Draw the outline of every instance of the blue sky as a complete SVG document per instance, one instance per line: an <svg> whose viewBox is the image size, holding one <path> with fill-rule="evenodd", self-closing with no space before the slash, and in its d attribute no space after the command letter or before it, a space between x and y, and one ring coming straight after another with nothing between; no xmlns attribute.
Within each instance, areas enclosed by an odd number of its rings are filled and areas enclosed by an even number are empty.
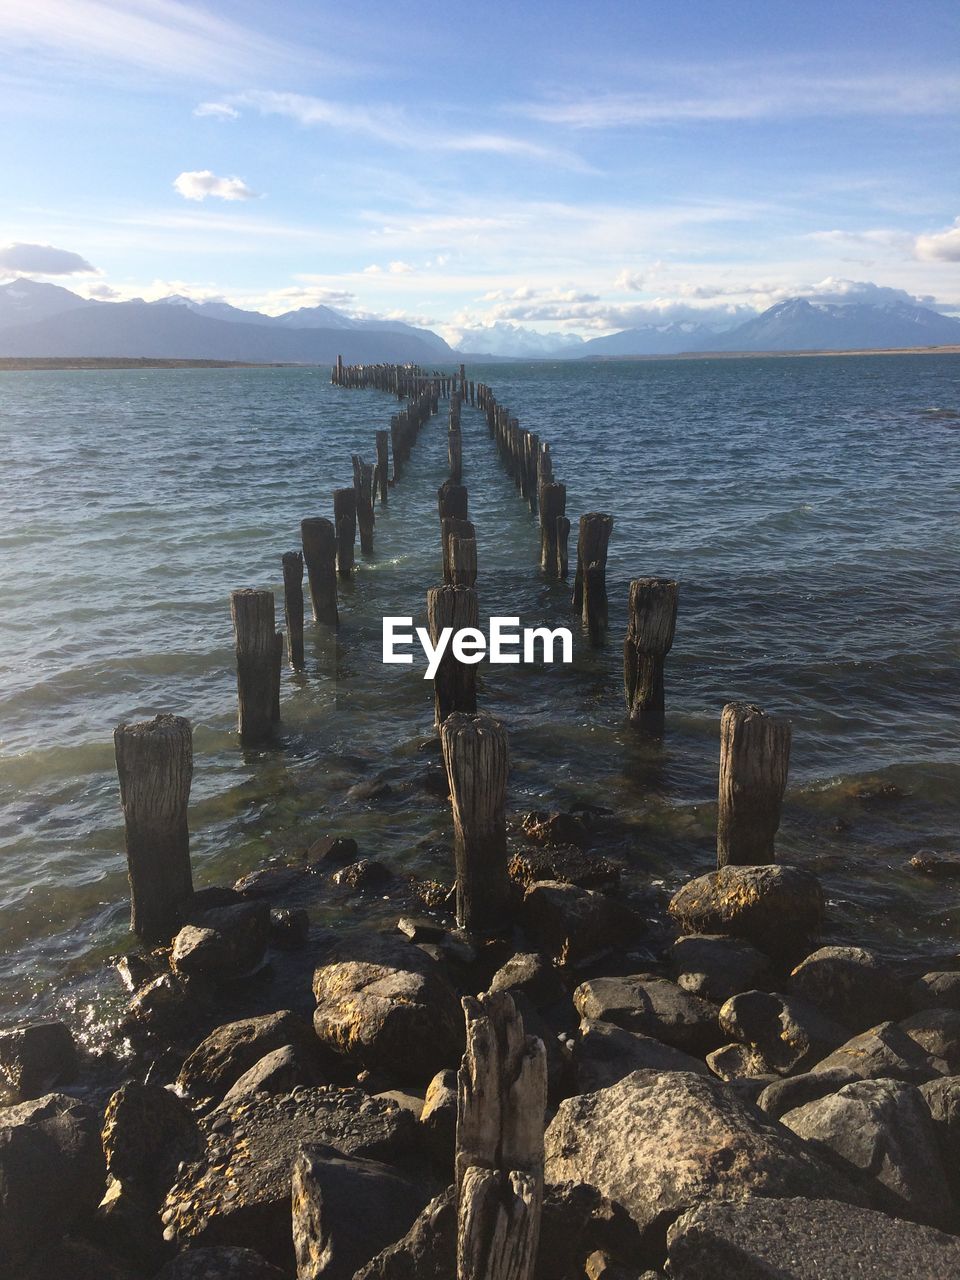
<svg viewBox="0 0 960 1280"><path fill-rule="evenodd" d="M494 322L592 335L654 320L735 318L794 294L843 300L907 296L960 312L960 7L952 0L738 3L734 0L532 5L403 2L190 4L164 0L3 0L0 10L0 176L0 279L30 273L96 297L154 297L180 292L275 312L318 303L426 323L450 336Z"/></svg>

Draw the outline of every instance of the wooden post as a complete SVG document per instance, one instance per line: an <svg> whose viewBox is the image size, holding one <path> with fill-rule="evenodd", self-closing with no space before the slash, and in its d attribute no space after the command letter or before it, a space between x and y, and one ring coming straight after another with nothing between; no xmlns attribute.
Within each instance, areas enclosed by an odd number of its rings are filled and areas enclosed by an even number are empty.
<svg viewBox="0 0 960 1280"><path fill-rule="evenodd" d="M464 998L467 1045L458 1075L458 1103L456 1149L456 1183L458 1195L457 1280L532 1280L537 1259L543 1192L544 1130L547 1086L546 1053L542 1040L527 1035L510 992L498 991Z"/></svg>
<svg viewBox="0 0 960 1280"><path fill-rule="evenodd" d="M569 563L568 558L568 543L571 526L570 519L563 515L557 517L556 527L558 576L565 580L568 576Z"/></svg>
<svg viewBox="0 0 960 1280"><path fill-rule="evenodd" d="M583 623L589 624L585 601L584 582L584 570L588 565L599 564L605 573L608 545L613 526L613 516L601 513L589 513L580 517L577 551L577 567L572 602L574 609L581 614Z"/></svg>
<svg viewBox="0 0 960 1280"><path fill-rule="evenodd" d="M625 693L630 723L639 729L656 737L663 736L665 718L664 695L664 660L674 641L678 598L678 582L665 578L643 578L630 581L628 609L628 627L624 645L624 673Z"/></svg>
<svg viewBox="0 0 960 1280"><path fill-rule="evenodd" d="M471 587L475 586L477 575L477 547L475 538L452 534L447 541L450 581L454 586Z"/></svg>
<svg viewBox="0 0 960 1280"><path fill-rule="evenodd" d="M265 590L242 589L231 592L231 607L236 639L238 698L238 728L243 745L251 745L269 741L278 718L279 682L279 665L282 652L282 635L275 630L275 602L273 593Z"/></svg>
<svg viewBox="0 0 960 1280"><path fill-rule="evenodd" d="M541 551L541 568L548 577L555 578L560 576L560 563L558 553L558 519L565 515L566 489L565 484L552 482L543 486L540 496Z"/></svg>
<svg viewBox="0 0 960 1280"><path fill-rule="evenodd" d="M507 871L505 800L509 763L508 741L504 725L490 716L452 712L442 724L440 734L451 799L455 836L455 857L457 873L457 920L459 927L482 935L502 935L511 929L511 887Z"/></svg>
<svg viewBox="0 0 960 1280"><path fill-rule="evenodd" d="M304 560L302 552L292 551L283 554L282 559L285 613L288 641L288 655L291 667L301 669L304 665L304 615L303 574Z"/></svg>
<svg viewBox="0 0 960 1280"><path fill-rule="evenodd" d="M336 372L335 379L336 385L342 386L344 383L344 372L343 359L342 355L337 355L336 360Z"/></svg>
<svg viewBox="0 0 960 1280"><path fill-rule="evenodd" d="M721 715L718 829L718 867L729 865L760 865L774 862L774 841L780 820L782 798L787 779L791 741L791 725L786 719L771 717L754 705L734 702L726 705Z"/></svg>
<svg viewBox="0 0 960 1280"><path fill-rule="evenodd" d="M390 433L386 430L378 430L376 434L377 466L375 487L379 490L379 497L382 505L386 505L388 501L389 473L389 451Z"/></svg>
<svg viewBox="0 0 960 1280"><path fill-rule="evenodd" d="M459 426L448 431L448 460L450 479L459 485L462 477L462 435Z"/></svg>
<svg viewBox="0 0 960 1280"><path fill-rule="evenodd" d="M464 519L444 518L441 522L441 543L443 574L444 582L451 583L453 570L451 546L451 538L475 539L475 528L472 522Z"/></svg>
<svg viewBox="0 0 960 1280"><path fill-rule="evenodd" d="M468 492L465 486L448 481L443 483L438 490L438 508L441 521L446 518L468 520Z"/></svg>
<svg viewBox="0 0 960 1280"><path fill-rule="evenodd" d="M191 724L183 717L161 714L151 721L117 725L114 735L116 760L125 825L127 862L131 897L131 930L148 942L169 942L178 929L193 894L187 816L193 764Z"/></svg>
<svg viewBox="0 0 960 1280"><path fill-rule="evenodd" d="M367 555L372 554L374 550L374 528L375 520L373 502L373 466L364 462L360 455L352 455L357 522L359 527L361 553Z"/></svg>
<svg viewBox="0 0 960 1280"><path fill-rule="evenodd" d="M476 682L477 664L460 662L452 653L452 641L440 661L434 680L435 704L435 723L438 728L452 711L476 713ZM427 596L428 625L432 642L435 646L444 627L452 627L454 635L465 627L477 629L479 625L479 610L476 592L473 588L446 585L429 589Z"/></svg>
<svg viewBox="0 0 960 1280"><path fill-rule="evenodd" d="M305 518L301 523L301 536L307 572L314 622L336 628L338 620L336 566L336 535L333 523L324 517Z"/></svg>
<svg viewBox="0 0 960 1280"><path fill-rule="evenodd" d="M334 490L334 521L337 537L337 570L341 577L349 577L354 565L354 546L356 538L357 506L355 489L351 487Z"/></svg>

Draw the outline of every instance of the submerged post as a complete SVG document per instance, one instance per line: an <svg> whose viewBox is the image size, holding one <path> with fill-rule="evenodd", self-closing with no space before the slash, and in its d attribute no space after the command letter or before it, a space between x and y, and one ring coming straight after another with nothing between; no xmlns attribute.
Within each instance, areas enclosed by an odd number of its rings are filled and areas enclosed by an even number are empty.
<svg viewBox="0 0 960 1280"><path fill-rule="evenodd" d="M375 520L373 502L373 465L365 463L360 455L352 455L357 522L359 529L361 552L366 555L374 553L374 530Z"/></svg>
<svg viewBox="0 0 960 1280"><path fill-rule="evenodd" d="M334 522L337 538L337 555L336 560L338 573L342 577L349 577L354 565L354 546L356 538L357 520L356 490L352 487L334 490Z"/></svg>
<svg viewBox="0 0 960 1280"><path fill-rule="evenodd" d="M336 535L333 523L324 517L305 518L301 523L301 537L311 599L313 618L316 623L334 627L338 625L337 585L336 572Z"/></svg>
<svg viewBox="0 0 960 1280"><path fill-rule="evenodd" d="M375 488L379 491L379 498L382 505L388 504L389 468L389 451L390 433L386 430L377 430L376 435L377 464Z"/></svg>
<svg viewBox="0 0 960 1280"><path fill-rule="evenodd" d="M510 992L500 991L462 999L466 1020L466 1050L459 1070L455 1177L458 1196L457 1280L532 1280L538 1253L543 1195L544 1129L547 1085L546 1054L543 1042L527 1034Z"/></svg>
<svg viewBox="0 0 960 1280"><path fill-rule="evenodd" d="M630 723L639 729L656 737L662 736L665 722L664 683L664 659L673 644L677 614L678 584L675 580L653 577L631 580L629 589L627 634L624 643L624 673L625 693Z"/></svg>
<svg viewBox="0 0 960 1280"><path fill-rule="evenodd" d="M589 623L584 603L584 571L587 566L595 563L601 565L605 572L609 540L613 525L613 516L602 513L588 513L580 517L577 550L577 566L572 601L573 608L581 614L584 623Z"/></svg>
<svg viewBox="0 0 960 1280"><path fill-rule="evenodd" d="M285 616L288 640L288 656L291 667L301 669L304 665L304 613L303 576L304 558L301 552L291 551L283 554L282 558Z"/></svg>
<svg viewBox="0 0 960 1280"><path fill-rule="evenodd" d="M193 894L187 813L192 776L192 730L188 719L163 713L151 721L117 725L114 735L116 761L125 826L127 860L131 899L131 930L147 942L169 942L178 929Z"/></svg>
<svg viewBox="0 0 960 1280"><path fill-rule="evenodd" d="M566 488L562 483L551 482L544 485L540 492L541 560L541 567L546 576L553 578L560 577L561 568L558 544L558 521L565 516Z"/></svg>
<svg viewBox="0 0 960 1280"><path fill-rule="evenodd" d="M718 830L718 867L729 865L762 865L774 862L774 839L779 826L782 800L787 778L791 741L791 727L788 719L769 716L757 706L736 702L725 705L721 716Z"/></svg>
<svg viewBox="0 0 960 1280"><path fill-rule="evenodd" d="M273 591L242 589L231 592L231 607L236 639L238 699L238 729L243 745L255 745L269 740L279 719L279 671L282 654L282 635L275 630L275 603Z"/></svg>
<svg viewBox="0 0 960 1280"><path fill-rule="evenodd" d="M476 663L463 662L456 656L452 642L443 654L434 678L435 708L435 723L438 728L452 711L476 713ZM465 628L479 629L479 611L476 591L471 587L459 587L445 585L430 589L427 594L428 625L432 644L436 645L444 628L451 628L454 637ZM478 662L483 650L482 634L478 632L480 639L476 648Z"/></svg>

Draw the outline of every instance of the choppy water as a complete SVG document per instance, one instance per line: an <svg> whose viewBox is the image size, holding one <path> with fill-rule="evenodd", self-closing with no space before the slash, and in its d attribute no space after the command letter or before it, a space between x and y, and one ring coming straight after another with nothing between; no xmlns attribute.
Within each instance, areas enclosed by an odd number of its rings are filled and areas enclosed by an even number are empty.
<svg viewBox="0 0 960 1280"><path fill-rule="evenodd" d="M514 759L510 802L517 810L589 800L612 806L631 823L627 854L636 875L673 884L711 865L719 708L741 696L794 719L794 749L779 852L821 872L831 901L831 934L898 952L955 947L960 929L957 890L902 869L918 848L957 849L960 794L958 677L960 358L917 356L506 366L469 370L551 445L572 520L588 509L616 513L609 565L611 641L601 652L579 639L572 668L483 668L482 704L509 723ZM439 579L435 488L445 476L445 409L425 428L401 484L378 517L377 550L345 593L335 653L308 632L306 677L284 673L282 750L242 754L234 737L235 687L228 594L236 586L273 586L282 611L280 553L296 546L302 516L330 513L332 488L351 483L350 452L366 452L396 406L386 395L332 389L325 369L3 373L0 377L0 545L0 1017L28 1007L96 1021L112 996L97 977L99 960L126 945L125 862L111 739L116 722L171 710L193 719L196 751L191 823L196 882L226 881L266 859L296 853L327 830L356 835L364 853L425 874L449 873L447 805L407 783L432 739L432 691L417 669L380 665L381 615L423 612L426 589ZM558 626L569 620L568 588L544 582L537 568L538 530L501 469L479 413L464 412L465 476L479 541L481 610ZM669 734L662 750L641 746L623 723L621 655L628 578L657 572L681 578L680 620L667 675ZM382 800L345 804L346 789L385 770L394 790ZM882 803L857 794L879 782L900 788ZM353 908L318 903L334 919Z"/></svg>

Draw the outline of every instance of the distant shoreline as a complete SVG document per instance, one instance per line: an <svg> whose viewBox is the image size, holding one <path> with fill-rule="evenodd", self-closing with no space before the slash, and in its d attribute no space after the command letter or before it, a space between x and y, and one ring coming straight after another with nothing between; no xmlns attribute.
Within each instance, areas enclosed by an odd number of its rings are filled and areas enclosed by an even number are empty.
<svg viewBox="0 0 960 1280"><path fill-rule="evenodd" d="M730 359L861 356L905 355L937 355L960 354L960 345L934 347L904 348L853 349L833 350L828 349L776 351L743 351L729 352L719 351L685 352L667 355L590 356L581 358L585 363L663 360Z"/></svg>
<svg viewBox="0 0 960 1280"><path fill-rule="evenodd" d="M105 357L0 357L0 371L60 370L65 371L145 369L220 368L321 367L317 366L302 366L277 362L230 361L207 359L184 359Z"/></svg>

